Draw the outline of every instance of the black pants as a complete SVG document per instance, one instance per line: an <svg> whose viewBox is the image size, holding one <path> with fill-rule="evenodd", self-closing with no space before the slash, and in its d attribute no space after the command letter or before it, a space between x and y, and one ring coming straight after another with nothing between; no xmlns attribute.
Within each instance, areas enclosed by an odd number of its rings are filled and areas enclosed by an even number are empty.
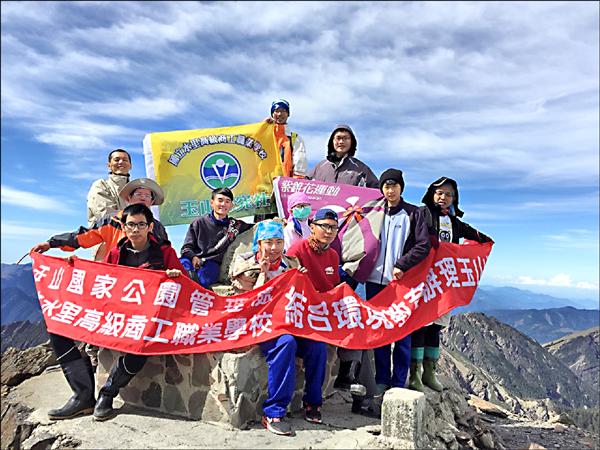
<svg viewBox="0 0 600 450"><path fill-rule="evenodd" d="M82 358L82 356L75 343L72 339L62 336L50 333L49 334L49 338L58 362L64 364ZM148 357L143 355L124 354L124 363L128 371L135 373L139 372L143 367Z"/></svg>
<svg viewBox="0 0 600 450"><path fill-rule="evenodd" d="M412 347L439 347L440 340L439 335L440 331L442 327L436 324L432 324L415 331L411 334L412 338Z"/></svg>

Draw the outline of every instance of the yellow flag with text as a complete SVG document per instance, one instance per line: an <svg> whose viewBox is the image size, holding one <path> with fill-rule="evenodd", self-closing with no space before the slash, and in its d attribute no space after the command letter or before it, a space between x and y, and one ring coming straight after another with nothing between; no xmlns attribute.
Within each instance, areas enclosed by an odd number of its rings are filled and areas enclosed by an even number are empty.
<svg viewBox="0 0 600 450"><path fill-rule="evenodd" d="M223 187L231 189L234 194L234 207L230 212L231 217L241 217L274 212L277 208L271 198L273 187L272 182L274 177L282 175L281 157L276 149L273 124L259 123L219 128L150 133L144 137L144 153L147 176L155 180L165 192L165 201L160 207L160 220L163 225L172 225L190 223L198 216L206 214L211 210L209 203L213 189Z"/></svg>

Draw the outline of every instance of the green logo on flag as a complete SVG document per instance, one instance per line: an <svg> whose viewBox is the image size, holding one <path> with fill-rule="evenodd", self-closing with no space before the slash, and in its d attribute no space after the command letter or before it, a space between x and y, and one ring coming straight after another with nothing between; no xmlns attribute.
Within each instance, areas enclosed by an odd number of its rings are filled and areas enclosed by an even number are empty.
<svg viewBox="0 0 600 450"><path fill-rule="evenodd" d="M232 154L222 151L218 151L210 154L205 157L200 166L200 175L202 180L210 189L214 189L226 187L232 189L240 182L242 170L239 162Z"/></svg>

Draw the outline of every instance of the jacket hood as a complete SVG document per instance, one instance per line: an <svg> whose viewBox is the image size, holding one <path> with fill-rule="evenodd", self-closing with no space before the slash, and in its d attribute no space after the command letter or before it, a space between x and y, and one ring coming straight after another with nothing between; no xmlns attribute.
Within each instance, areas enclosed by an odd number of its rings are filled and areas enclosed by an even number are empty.
<svg viewBox="0 0 600 450"><path fill-rule="evenodd" d="M429 208L432 210L436 210L440 208L434 203L433 199L434 191L438 188L444 184L448 184L452 186L455 193L452 205L454 209L454 215L457 217L461 217L465 214L458 208L459 202L459 194L457 185L456 181L448 177L440 177L429 186L426 192L421 201Z"/></svg>
<svg viewBox="0 0 600 450"><path fill-rule="evenodd" d="M357 140L350 126L343 124L339 124L333 130L328 141L328 148L327 159L332 162L336 162L340 160L340 159L336 154L333 144L333 138L335 133L340 130L349 132L351 136L351 145L350 149L346 155L353 157L355 155L357 148Z"/></svg>

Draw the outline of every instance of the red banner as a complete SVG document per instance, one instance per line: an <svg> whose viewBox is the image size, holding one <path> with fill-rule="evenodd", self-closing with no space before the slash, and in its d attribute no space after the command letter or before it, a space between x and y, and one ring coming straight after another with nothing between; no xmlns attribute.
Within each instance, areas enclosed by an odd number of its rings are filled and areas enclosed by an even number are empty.
<svg viewBox="0 0 600 450"><path fill-rule="evenodd" d="M469 242L465 245L442 243L438 249L432 249L427 258L405 274L400 282L394 281L369 301L364 301L345 283L325 293L316 292L308 276L294 270L286 272L259 288L240 295L221 297L184 277L167 278L165 272L126 267L74 258L70 264L66 259L32 253L34 279L48 331L80 341L129 353L150 355L223 351L249 346L286 334L290 334L352 349L374 348L397 341L453 309L469 303L476 289L492 245Z"/></svg>

